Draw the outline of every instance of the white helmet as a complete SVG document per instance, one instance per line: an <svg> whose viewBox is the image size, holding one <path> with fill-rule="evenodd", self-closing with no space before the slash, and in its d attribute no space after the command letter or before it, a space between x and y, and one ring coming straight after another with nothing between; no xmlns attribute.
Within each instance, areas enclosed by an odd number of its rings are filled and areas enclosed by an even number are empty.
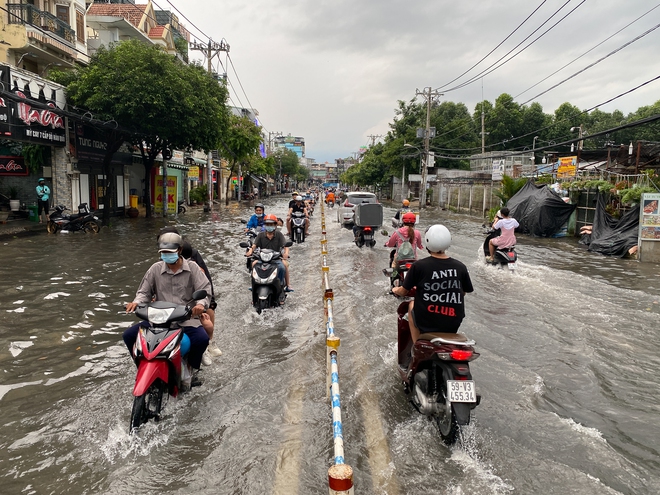
<svg viewBox="0 0 660 495"><path fill-rule="evenodd" d="M448 229L443 225L437 224L427 228L425 235L425 246L428 251L436 253L445 251L451 246L451 235Z"/></svg>
<svg viewBox="0 0 660 495"><path fill-rule="evenodd" d="M303 200L302 196L298 195L295 197L295 201L301 201Z"/></svg>

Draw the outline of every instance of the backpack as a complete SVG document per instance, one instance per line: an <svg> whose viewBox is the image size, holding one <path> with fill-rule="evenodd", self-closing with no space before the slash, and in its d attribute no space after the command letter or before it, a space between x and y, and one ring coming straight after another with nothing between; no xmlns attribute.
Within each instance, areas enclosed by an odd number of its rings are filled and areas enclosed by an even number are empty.
<svg viewBox="0 0 660 495"><path fill-rule="evenodd" d="M393 260L402 260L415 259L415 251L410 241L402 236L402 235L397 229L396 232L397 234L403 242L397 247L395 255Z"/></svg>

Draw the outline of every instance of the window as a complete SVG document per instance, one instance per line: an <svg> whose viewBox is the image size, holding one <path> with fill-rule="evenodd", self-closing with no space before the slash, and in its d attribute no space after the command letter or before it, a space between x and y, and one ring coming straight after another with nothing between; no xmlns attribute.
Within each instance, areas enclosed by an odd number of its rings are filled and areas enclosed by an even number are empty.
<svg viewBox="0 0 660 495"><path fill-rule="evenodd" d="M69 8L68 6L60 5L56 5L56 17L62 21L69 25L70 21L69 14Z"/></svg>
<svg viewBox="0 0 660 495"><path fill-rule="evenodd" d="M76 10L76 26L77 40L84 44L85 42L85 29L84 14Z"/></svg>

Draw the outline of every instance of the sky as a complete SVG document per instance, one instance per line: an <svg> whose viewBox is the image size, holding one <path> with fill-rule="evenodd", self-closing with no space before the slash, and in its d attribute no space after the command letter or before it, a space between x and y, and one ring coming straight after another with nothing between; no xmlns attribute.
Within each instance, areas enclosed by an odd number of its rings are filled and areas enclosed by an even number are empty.
<svg viewBox="0 0 660 495"><path fill-rule="evenodd" d="M390 128L399 100L409 101L428 86L442 93L439 100L465 104L471 113L482 99L494 102L501 93L509 93L518 104L538 102L548 114L566 101L585 111L660 75L660 29L652 30L660 24L660 0L332 0L155 0L156 9L179 11L179 19L197 40L225 40L230 46L229 59L223 54L212 62L219 72L229 74L230 105L257 109L264 132L305 137L307 157L321 163L351 156L361 147L372 143L370 136L384 136ZM660 100L660 79L599 108L607 113L618 109L626 114ZM580 74L552 89L548 89L582 70ZM200 52L190 52L195 60Z"/></svg>

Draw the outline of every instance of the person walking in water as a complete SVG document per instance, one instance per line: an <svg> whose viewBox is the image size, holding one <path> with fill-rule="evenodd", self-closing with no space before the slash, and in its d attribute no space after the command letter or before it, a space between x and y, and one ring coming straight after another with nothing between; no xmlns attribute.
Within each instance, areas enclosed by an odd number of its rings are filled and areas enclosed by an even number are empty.
<svg viewBox="0 0 660 495"><path fill-rule="evenodd" d="M44 222L48 223L49 203L49 199L51 192L49 187L45 183L45 178L40 178L36 187L36 190L38 198L38 211L39 223L43 223L41 213L43 208L45 218Z"/></svg>

